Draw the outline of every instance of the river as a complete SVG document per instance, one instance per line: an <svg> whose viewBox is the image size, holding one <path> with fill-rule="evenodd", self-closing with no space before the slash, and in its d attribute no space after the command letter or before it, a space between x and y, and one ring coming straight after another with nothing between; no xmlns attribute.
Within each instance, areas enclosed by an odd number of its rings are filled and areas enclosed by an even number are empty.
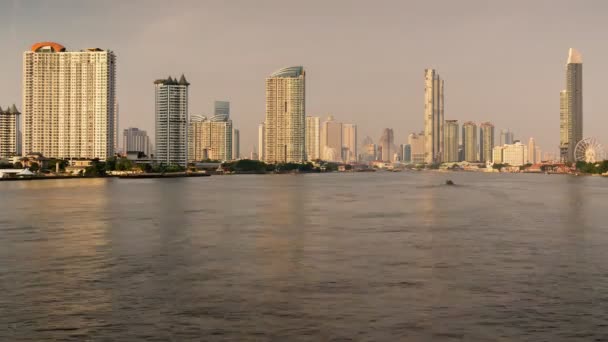
<svg viewBox="0 0 608 342"><path fill-rule="evenodd" d="M552 175L457 173L426 172L281 175L246 175L194 178L125 180L113 179L75 179L0 183L0 341L478 341L581 341L608 340L608 178ZM448 177L457 185L443 185Z"/></svg>

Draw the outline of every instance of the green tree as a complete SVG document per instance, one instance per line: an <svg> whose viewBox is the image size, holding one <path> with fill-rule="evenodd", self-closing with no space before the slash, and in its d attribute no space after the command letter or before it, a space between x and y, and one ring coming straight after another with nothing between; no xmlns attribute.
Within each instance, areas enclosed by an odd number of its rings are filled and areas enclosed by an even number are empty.
<svg viewBox="0 0 608 342"><path fill-rule="evenodd" d="M38 172L40 169L40 167L38 163L36 162L32 162L30 165L29 170L33 172Z"/></svg>
<svg viewBox="0 0 608 342"><path fill-rule="evenodd" d="M22 169L23 168L23 164L21 162L17 162L14 164L14 168L18 169Z"/></svg>

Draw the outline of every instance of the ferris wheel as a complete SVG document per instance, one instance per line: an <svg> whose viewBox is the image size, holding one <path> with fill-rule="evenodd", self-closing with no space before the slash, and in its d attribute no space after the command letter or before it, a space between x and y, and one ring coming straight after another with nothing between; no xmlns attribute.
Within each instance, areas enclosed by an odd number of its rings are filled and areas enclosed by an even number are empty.
<svg viewBox="0 0 608 342"><path fill-rule="evenodd" d="M576 161L583 161L589 163L594 163L603 161L605 158L605 151L602 146L596 138L586 138L577 143L575 150L575 157Z"/></svg>

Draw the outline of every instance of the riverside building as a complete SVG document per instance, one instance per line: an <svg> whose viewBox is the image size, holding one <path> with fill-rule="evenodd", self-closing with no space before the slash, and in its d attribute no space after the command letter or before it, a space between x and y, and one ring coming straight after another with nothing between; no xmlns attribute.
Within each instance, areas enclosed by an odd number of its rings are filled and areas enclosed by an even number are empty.
<svg viewBox="0 0 608 342"><path fill-rule="evenodd" d="M98 158L102 160L114 155L118 141L118 121L116 91L116 56L112 51L95 48L90 48L79 51L68 51L60 44L52 42L43 42L35 44L23 54L23 147L23 154L38 153L51 158Z"/></svg>
<svg viewBox="0 0 608 342"><path fill-rule="evenodd" d="M183 167L187 167L188 157L188 92L190 84L183 74L179 80L169 77L166 79L160 79L155 81L155 144L156 152L155 161L169 165L178 165Z"/></svg>
<svg viewBox="0 0 608 342"><path fill-rule="evenodd" d="M270 163L294 162L298 163L306 160L305 131L305 72L303 66L295 66L279 70L272 74L266 80L266 113L264 129L264 161Z"/></svg>
<svg viewBox="0 0 608 342"><path fill-rule="evenodd" d="M0 107L0 159L7 159L18 154L19 150L19 141L18 137L19 121L19 115L21 114L17 109L14 104L5 110Z"/></svg>

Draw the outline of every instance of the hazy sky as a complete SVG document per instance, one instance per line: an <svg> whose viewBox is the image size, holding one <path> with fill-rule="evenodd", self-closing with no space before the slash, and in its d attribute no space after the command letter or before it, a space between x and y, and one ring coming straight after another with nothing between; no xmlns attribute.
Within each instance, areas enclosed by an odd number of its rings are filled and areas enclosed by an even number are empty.
<svg viewBox="0 0 608 342"><path fill-rule="evenodd" d="M154 124L153 80L184 73L190 82L190 114L210 114L215 100L231 100L231 118L241 131L241 154L248 155L257 140L257 124L264 120L265 102L264 78L275 70L286 66L303 65L307 73L307 115L334 115L337 120L355 123L359 128L359 143L368 135L377 141L385 127L394 128L396 144L405 142L408 133L423 129L423 73L425 68L436 68L445 80L445 119L492 121L498 129L511 128L519 140L534 136L543 150L557 151L559 140L559 91L565 87L564 70L569 46L577 48L584 54L584 136L595 136L608 145L608 98L604 81L608 75L608 1L590 1L406 1L252 0L234 1L76 0L20 1L1 0L0 5L0 107L15 103L21 109L21 81L22 53L37 41L57 41L72 51L94 46L114 50L118 59L118 93L121 129L130 126L146 129L153 136Z"/></svg>

